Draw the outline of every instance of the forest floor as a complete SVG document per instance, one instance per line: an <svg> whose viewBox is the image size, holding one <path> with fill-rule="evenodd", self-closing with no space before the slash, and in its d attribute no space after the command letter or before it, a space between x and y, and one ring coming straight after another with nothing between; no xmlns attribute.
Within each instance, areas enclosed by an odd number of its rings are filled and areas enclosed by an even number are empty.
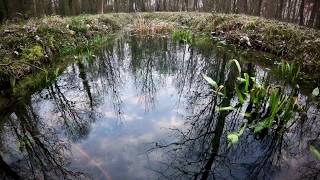
<svg viewBox="0 0 320 180"><path fill-rule="evenodd" d="M20 79L27 75L38 71L42 71L46 64L54 63L55 58L80 52L104 44L106 35L114 33L122 30L128 30L138 33L153 35L161 33L165 33L169 34L173 29L182 28L188 29L195 33L203 33L210 34L221 41L238 46L264 51L278 56L288 61L299 64L302 68L302 72L320 72L320 32L316 30L277 21L269 20L262 18L242 15L226 14L219 14L188 12L163 12L159 13L138 13L130 14L126 13L95 15L84 15L71 17L49 16L50 17L36 18L15 22L9 21L0 26L0 82L7 82Z"/></svg>

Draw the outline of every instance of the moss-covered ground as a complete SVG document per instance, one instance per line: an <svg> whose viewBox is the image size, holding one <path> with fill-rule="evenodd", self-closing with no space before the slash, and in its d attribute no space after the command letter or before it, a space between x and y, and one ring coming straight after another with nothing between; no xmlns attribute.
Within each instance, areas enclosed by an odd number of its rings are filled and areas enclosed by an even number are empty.
<svg viewBox="0 0 320 180"><path fill-rule="evenodd" d="M9 82L16 81L34 72L45 71L44 66L54 63L58 56L66 56L104 43L105 37L120 30L133 31L136 33L149 34L167 33L176 28L186 28L190 30L194 33L204 33L213 35L220 40L236 46L261 50L276 55L294 63L301 65L303 73L320 72L320 32L315 30L291 24L268 20L261 18L242 15L180 12L174 13L163 12L159 13L136 13L132 14L122 13L117 14L85 15L70 17L51 16L47 17L30 19L26 21L14 22L9 21L0 26L0 82L2 82L0 89L7 87Z"/></svg>

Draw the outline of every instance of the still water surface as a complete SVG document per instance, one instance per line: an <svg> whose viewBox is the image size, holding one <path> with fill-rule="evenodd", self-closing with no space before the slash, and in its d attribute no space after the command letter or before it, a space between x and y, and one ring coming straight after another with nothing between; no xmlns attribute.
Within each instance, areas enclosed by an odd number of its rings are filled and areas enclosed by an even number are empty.
<svg viewBox="0 0 320 180"><path fill-rule="evenodd" d="M227 66L228 61L233 58L242 60L242 68L261 81L276 83L283 82L268 69L250 62L247 56L215 45L207 41L192 46L177 44L166 38L141 38L132 36L128 38L116 38L92 56L79 58L73 63L48 87L20 100L1 114L0 142L0 175L5 179L258 179L320 179L320 163L309 151L309 145L319 146L320 131L319 104L304 93L299 93L299 102L304 111L296 116L288 131L284 132L271 132L264 136L256 136L248 128L238 143L235 147L227 147L227 134L238 129L244 117L238 112L220 114L214 110L214 98L207 83L202 79L202 74L207 74L218 82L228 84L233 73ZM230 98L230 103L236 102L235 98ZM263 59L263 55L252 59Z"/></svg>

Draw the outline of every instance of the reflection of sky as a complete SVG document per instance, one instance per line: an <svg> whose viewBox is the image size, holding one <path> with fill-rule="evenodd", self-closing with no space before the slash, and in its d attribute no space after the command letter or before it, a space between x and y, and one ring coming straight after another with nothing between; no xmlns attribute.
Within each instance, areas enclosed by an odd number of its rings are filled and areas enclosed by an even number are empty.
<svg viewBox="0 0 320 180"><path fill-rule="evenodd" d="M144 153L147 149L147 144L163 138L167 140L168 136L169 128L178 128L183 124L182 119L175 110L178 100L178 96L171 79L167 76L166 88L161 88L157 93L157 99L156 104L153 109L146 111L144 103L140 100L144 97L139 97L139 93L132 80L129 79L120 91L122 103L121 108L123 113L120 118L114 111L112 104L107 96L104 99L103 103L98 106L96 110L100 115L96 123L92 124L91 132L88 137L79 144L75 144L73 148L74 160L72 164L73 167L95 175L96 178L104 178L102 171L103 168L113 179L144 179L151 175L151 171L147 171L148 161L146 154ZM91 161L82 153L86 152L90 156Z"/></svg>
<svg viewBox="0 0 320 180"><path fill-rule="evenodd" d="M147 61L142 60L134 72L131 68L130 47L125 43L123 61L114 51L110 59L97 59L93 62L99 64L104 60L113 64L105 71L101 72L89 66L87 62L82 62L85 66L85 74L86 78L80 77L80 68L76 63L68 67L62 76L58 78L57 85L60 90L55 87L49 88L33 95L32 102L33 107L45 125L56 130L62 141L72 142L72 155L71 169L87 173L97 179L155 179L152 171L147 169L158 165L165 158L160 150L145 156L151 142L169 142L176 141L170 129L179 128L179 130L186 129L182 114L188 115L201 110L203 104L207 103L208 98L196 99L197 106L193 106L189 103L186 108L185 100L209 87L203 81L201 73L210 73L209 69L217 72L214 58L209 60L210 66L206 67L208 62L200 55L196 53L192 54L194 65L190 64L191 53L185 48L175 51L171 55L176 53L177 58L167 58L159 63L161 58L153 54L153 62L158 62L149 67ZM263 157L265 149L252 135L240 139L239 146L227 155L231 162L228 166L232 169L232 174L241 179L245 179L249 173L248 169L259 157ZM69 109L63 107L66 103L62 103L62 110L57 108L60 100L53 100L51 93L55 96L64 96L70 104L71 110L77 112L78 118L67 120L62 118L62 111ZM282 156L289 162L284 164L290 164L289 171L293 172L302 166L298 163L306 163L302 157L291 158L284 149ZM287 142L294 141L299 138L303 138L303 148L296 151L304 151L308 142L318 135L313 133L319 131L310 129L304 133L303 137L293 139L293 135L285 137ZM262 82L267 72L264 68L255 65L255 75L258 82ZM225 124L225 132L237 130L232 124L233 118L227 117ZM308 113L308 121L317 109L310 106ZM228 177L225 169L221 168L218 172ZM222 137L221 144L226 143L226 133ZM93 107L90 107L89 98L91 92ZM312 129L317 129L318 125L313 123ZM307 103L306 99L301 98L300 102ZM236 99L232 98L232 104L236 104ZM170 65L159 67L161 63ZM116 71L114 74L110 73L110 69ZM277 175L282 179L283 173ZM298 125L295 129L302 129ZM87 80L87 86L83 82ZM101 66L102 70L107 67ZM178 90L183 92L179 95Z"/></svg>

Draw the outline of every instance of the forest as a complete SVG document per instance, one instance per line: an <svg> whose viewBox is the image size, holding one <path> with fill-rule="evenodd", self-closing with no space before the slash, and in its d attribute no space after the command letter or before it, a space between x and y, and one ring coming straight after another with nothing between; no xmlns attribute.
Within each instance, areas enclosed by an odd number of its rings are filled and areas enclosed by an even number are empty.
<svg viewBox="0 0 320 180"><path fill-rule="evenodd" d="M0 0L0 180L41 180L45 179L92 180L149 180L176 179L213 180L217 179L238 180L256 179L267 180L281 180L320 179L320 0Z"/></svg>
<svg viewBox="0 0 320 180"><path fill-rule="evenodd" d="M311 27L320 28L320 2L317 0L0 0L0 20L15 16L18 12L22 16L37 16L47 14L75 15L83 13L99 13L122 12L169 11L194 11L207 12L230 13L244 14L264 17L270 19L275 19L307 26Z"/></svg>

